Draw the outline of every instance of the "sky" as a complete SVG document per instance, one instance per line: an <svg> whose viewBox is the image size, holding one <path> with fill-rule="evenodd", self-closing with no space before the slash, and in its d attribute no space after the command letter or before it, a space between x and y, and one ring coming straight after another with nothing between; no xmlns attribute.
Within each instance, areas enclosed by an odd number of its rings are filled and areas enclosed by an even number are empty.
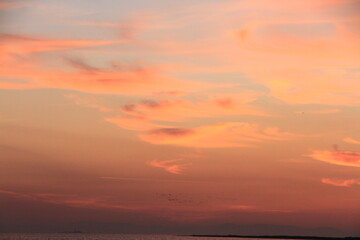
<svg viewBox="0 0 360 240"><path fill-rule="evenodd" d="M89 223L94 231L121 224L146 227L163 226L200 226L230 223L239 225L254 224L290 225L305 228L329 227L338 229L346 234L359 234L360 214L360 0L186 0L180 1L158 0L61 0L1 0L0 7L0 203L4 208L0 211L0 231L61 231L79 229Z"/></svg>

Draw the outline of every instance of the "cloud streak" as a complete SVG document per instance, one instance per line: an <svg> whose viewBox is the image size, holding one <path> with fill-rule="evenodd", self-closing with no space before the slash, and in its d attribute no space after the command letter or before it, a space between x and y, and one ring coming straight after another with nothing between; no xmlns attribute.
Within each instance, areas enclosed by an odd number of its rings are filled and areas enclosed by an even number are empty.
<svg viewBox="0 0 360 240"><path fill-rule="evenodd" d="M108 112L112 111L112 109L101 105L99 104L97 99L93 97L84 97L73 94L66 94L65 97L71 100L76 104L78 105L96 109L102 112Z"/></svg>
<svg viewBox="0 0 360 240"><path fill-rule="evenodd" d="M86 47L107 45L112 44L118 43L118 41L109 41L87 40L57 40L28 36L10 34L4 33L0 33L0 42L2 42L2 49L4 52L11 53L25 54L32 53L41 52L56 51L70 49Z"/></svg>
<svg viewBox="0 0 360 240"><path fill-rule="evenodd" d="M340 187L349 187L355 185L360 185L360 181L355 179L340 179L326 178L322 178L321 181L323 183L329 185Z"/></svg>
<svg viewBox="0 0 360 240"><path fill-rule="evenodd" d="M171 100L161 99L159 100L145 99L137 103L131 103L123 106L121 110L126 115L145 118L149 120L178 122L196 118L211 118L243 115L266 116L270 116L266 112L258 107L251 105L251 102L256 99L256 94L252 92L245 92L239 96L234 96L230 94L226 97L209 97L199 100L192 101L181 99Z"/></svg>
<svg viewBox="0 0 360 240"><path fill-rule="evenodd" d="M354 139L349 137L347 137L343 139L343 141L348 143L360 145L360 141Z"/></svg>
<svg viewBox="0 0 360 240"><path fill-rule="evenodd" d="M213 88L217 85L176 79L164 76L161 72L162 66L153 66L141 64L113 64L107 68L99 68L91 65L80 58L70 57L64 58L61 53L57 53L64 65L57 64L51 67L44 63L44 60L35 57L35 53L49 54L55 51L73 50L78 48L95 47L114 44L119 42L114 41L76 40L55 40L8 34L0 34L0 40L3 44L1 56L2 67L0 71L1 78L17 79L15 78L23 79L25 83L21 84L15 82L1 83L0 87L4 89L20 89L51 88L77 91L98 94L146 95L153 95L159 92L170 92L174 91L191 92L203 88ZM13 65L17 66L15 71ZM69 66L72 70L67 69Z"/></svg>
<svg viewBox="0 0 360 240"><path fill-rule="evenodd" d="M26 6L26 2L22 1L0 1L0 10L4 10L17 8L21 7Z"/></svg>
<svg viewBox="0 0 360 240"><path fill-rule="evenodd" d="M155 129L146 133L140 134L140 138L145 141L153 144L166 145L174 145L186 147L205 148L215 148L238 147L251 147L255 144L265 141L276 141L287 140L295 137L297 135L286 132L281 132L276 128L262 128L256 124L237 122L226 122L189 129L183 128L163 128Z"/></svg>
<svg viewBox="0 0 360 240"><path fill-rule="evenodd" d="M189 163L185 164L178 164L178 162L184 160L182 159L174 159L172 160L167 160L163 161L153 160L148 162L149 165L154 167L161 168L170 173L180 175L178 174L183 174L183 170L188 166L192 164Z"/></svg>
<svg viewBox="0 0 360 240"><path fill-rule="evenodd" d="M100 209L138 210L143 209L142 207L123 204L120 202L112 200L110 197L83 197L76 194L60 194L40 193L36 193L28 194L10 191L0 189L0 194L4 194L26 199L29 199L42 202L62 205L79 208Z"/></svg>
<svg viewBox="0 0 360 240"><path fill-rule="evenodd" d="M307 156L319 161L320 161L336 165L346 166L353 167L360 167L360 153L358 152L342 151L332 151L318 150L314 150L316 151L312 151L312 153L308 155Z"/></svg>

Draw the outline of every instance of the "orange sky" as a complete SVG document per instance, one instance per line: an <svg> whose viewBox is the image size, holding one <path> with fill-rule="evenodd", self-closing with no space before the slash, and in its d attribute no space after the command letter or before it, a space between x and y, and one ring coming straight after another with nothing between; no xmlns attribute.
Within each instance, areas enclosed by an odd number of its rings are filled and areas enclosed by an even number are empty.
<svg viewBox="0 0 360 240"><path fill-rule="evenodd" d="M360 223L360 49L360 0L228 0L193 1L139 0L129 1L46 0L2 0L0 4L0 201L7 211L0 212L0 222L6 229L29 230L49 220L63 227L70 222L123 223L148 225L169 223L194 225L230 223L241 224L272 224L308 227L332 227L353 235Z"/></svg>

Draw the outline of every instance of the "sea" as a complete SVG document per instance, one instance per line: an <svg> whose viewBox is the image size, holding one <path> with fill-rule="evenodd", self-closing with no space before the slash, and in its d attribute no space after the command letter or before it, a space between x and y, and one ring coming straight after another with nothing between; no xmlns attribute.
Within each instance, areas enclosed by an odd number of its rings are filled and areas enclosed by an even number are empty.
<svg viewBox="0 0 360 240"><path fill-rule="evenodd" d="M77 233L73 234L65 233L0 233L0 240L215 240L219 239L220 240L266 240L263 238L241 238L219 237L196 237L188 236L166 235L153 235L131 234L91 234Z"/></svg>

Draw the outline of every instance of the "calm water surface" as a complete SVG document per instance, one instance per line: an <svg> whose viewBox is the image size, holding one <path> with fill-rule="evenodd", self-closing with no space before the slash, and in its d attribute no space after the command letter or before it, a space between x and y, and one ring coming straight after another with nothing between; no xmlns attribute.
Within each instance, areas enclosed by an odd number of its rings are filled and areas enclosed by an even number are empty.
<svg viewBox="0 0 360 240"><path fill-rule="evenodd" d="M60 233L56 234L40 234L28 233L30 234L22 233L10 233L6 234L2 233L4 234L0 234L0 240L214 240L218 239L227 240L263 240L263 238L224 238L214 237L210 238L206 237L191 237L168 235L150 235L128 234L64 234Z"/></svg>

